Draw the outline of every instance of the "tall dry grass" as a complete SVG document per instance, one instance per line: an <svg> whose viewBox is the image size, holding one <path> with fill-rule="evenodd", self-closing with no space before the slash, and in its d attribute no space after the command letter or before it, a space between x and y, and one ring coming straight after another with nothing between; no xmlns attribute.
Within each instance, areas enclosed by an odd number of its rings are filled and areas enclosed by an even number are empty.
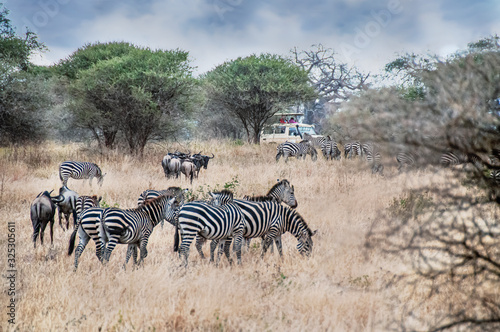
<svg viewBox="0 0 500 332"><path fill-rule="evenodd" d="M177 148L184 151L214 153L215 157L192 185L185 179L167 181L159 164L167 149L157 145L147 147L142 161L116 152L96 154L84 146L47 144L39 146L0 150L0 211L2 226L0 267L6 271L7 222L15 222L17 275L16 284L16 326L7 324L6 314L2 313L1 330L38 331L225 330L266 331L362 331L385 330L392 317L413 319L404 308L421 300L424 295L410 292L404 284L388 283L398 273L413 274L407 257L387 258L376 249L364 250L365 235L380 213L407 190L433 182L439 184L443 177L422 171L391 177L373 176L364 163L354 160L327 162L320 157L317 162L293 160L275 163L275 146L237 146L227 142L210 141L168 146L170 150ZM260 241L254 241L249 253L244 254L242 266L229 266L224 257L218 267L200 259L192 244L188 269L181 268L178 256L173 253L173 228L170 224L155 229L148 244L149 255L140 269L133 270L131 264L123 271L126 246L118 244L107 266L102 266L95 256L95 246L91 240L81 257L78 271L73 272L74 256L67 256L68 243L71 232L62 230L56 220L54 245L50 246L48 229L45 234L46 244L33 249L29 206L39 192L59 188L58 166L63 160L96 161L107 174L100 189L94 180L92 188L87 182L69 179L69 187L82 195L100 194L107 204L126 208L135 207L139 193L148 188L162 189L176 185L196 191L237 182L236 198L246 194L264 194L279 179L286 178L293 184L299 205L297 209L313 230L317 229L312 257L302 258L296 250L296 240L289 234L283 236L284 257L281 261L276 253L260 258ZM429 303L416 314L423 316L439 308L439 303ZM9 299L4 286L0 301L5 309ZM396 167L386 167L385 174L396 174Z"/></svg>

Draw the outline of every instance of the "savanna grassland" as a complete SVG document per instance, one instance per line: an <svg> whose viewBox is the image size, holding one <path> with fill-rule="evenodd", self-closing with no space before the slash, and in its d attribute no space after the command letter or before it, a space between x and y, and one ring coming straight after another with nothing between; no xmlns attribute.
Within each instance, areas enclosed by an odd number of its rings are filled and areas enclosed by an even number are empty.
<svg viewBox="0 0 500 332"><path fill-rule="evenodd" d="M440 309L439 301L430 301L411 313L406 310L425 299L424 293L414 292L394 278L398 274L413 275L409 257L384 256L378 248L366 249L365 244L366 233L396 199L415 187L443 181L444 172L415 171L397 176L396 166L386 165L384 177L372 175L365 163L356 160L326 161L320 156L317 162L295 160L275 162L275 146L236 145L226 142L212 141L208 143L192 142L183 146L171 144L169 151L176 149L207 154L214 153L215 157L192 185L183 177L179 180L165 178L160 163L168 148L158 145L147 146L142 160L114 152L98 155L83 145L64 145L46 144L41 146L3 149L0 154L0 211L2 227L0 241L0 268L7 271L7 222L15 222L16 250L16 326L9 325L6 306L9 302L5 280L0 299L2 309L1 330L34 331L160 331L164 330L323 331L385 331L391 319L411 320L413 316L421 317ZM225 258L216 266L200 259L192 244L188 269L180 267L181 261L173 251L174 228L169 224L155 229L148 244L149 254L142 267L134 270L131 263L123 270L126 246L118 244L107 266L102 266L96 257L94 244L91 240L81 257L78 270L74 272L74 256L66 255L71 231L65 231L58 225L57 214L54 229L54 243L51 247L48 227L45 232L45 244L34 249L31 237L33 230L29 216L30 204L39 192L46 190L57 192L61 184L58 175L58 166L64 160L82 160L96 162L106 174L102 187L80 180L69 179L68 186L82 195L98 194L106 205L127 208L135 207L139 194L147 188L160 189L175 186L192 189L195 195L230 185L238 198L246 194L264 195L279 179L288 179L295 187L299 213L304 217L311 229L315 230L313 255L302 258L296 250L297 240L289 234L283 235L284 259L280 260L276 252L260 259L260 241L254 240L249 252L243 254L243 264L230 266ZM442 296L450 296L452 290L445 290ZM208 255L209 246L205 244L204 250Z"/></svg>

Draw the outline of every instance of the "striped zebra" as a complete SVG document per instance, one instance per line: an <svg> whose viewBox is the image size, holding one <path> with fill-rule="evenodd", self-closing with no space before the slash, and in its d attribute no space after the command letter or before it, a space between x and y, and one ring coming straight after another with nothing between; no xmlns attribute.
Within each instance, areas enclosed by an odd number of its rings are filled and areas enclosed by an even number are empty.
<svg viewBox="0 0 500 332"><path fill-rule="evenodd" d="M142 192L139 197L137 203L140 207L147 200L156 198L162 195L172 196L173 197L177 197L179 203L180 201L182 205L184 201L184 195L189 189L183 189L179 187L172 186L165 190L158 190L148 189ZM175 219L170 219L166 221L175 226ZM163 228L165 219L162 219L161 223L161 227Z"/></svg>
<svg viewBox="0 0 500 332"><path fill-rule="evenodd" d="M416 157L413 153L409 152L400 152L396 154L396 160L398 164L398 171L400 172L404 170L405 169L407 170L414 167L416 164Z"/></svg>
<svg viewBox="0 0 500 332"><path fill-rule="evenodd" d="M296 237L299 242L297 248L301 254L308 254L311 252L313 243L311 238L316 232L311 231L302 217L293 209L287 206L280 204L271 198L267 201L256 202L241 200L233 200L241 209L245 217L243 238L249 238L263 237L264 239L261 256L264 256L269 246L275 241L280 257L283 257L281 238L282 234L289 232ZM217 245L212 242L211 249L211 258L213 258L214 252ZM202 257L201 245L197 245L197 249Z"/></svg>
<svg viewBox="0 0 500 332"><path fill-rule="evenodd" d="M95 195L91 196L79 196L76 202L76 212L77 216L80 216L82 212L89 208L94 207L99 207L99 204L102 199L102 196L98 197Z"/></svg>
<svg viewBox="0 0 500 332"><path fill-rule="evenodd" d="M243 197L244 200L255 201L263 201L268 200L269 197L274 198L276 201L285 203L286 204L293 208L297 208L298 204L294 194L294 186L289 184L291 183L288 180L284 179L274 185L268 192L265 196L247 196L249 195Z"/></svg>
<svg viewBox="0 0 500 332"><path fill-rule="evenodd" d="M138 208L130 209L108 208L103 212L100 220L101 226L99 230L101 239L107 239L107 244L102 259L103 263L108 262L112 252L118 243L123 244L128 244L128 246L124 268L132 255L134 260L134 265L140 265L147 256L147 246L149 238L154 228L159 222L165 218L168 220L175 218L177 213L176 207L179 203L176 197L162 195L156 198L148 200ZM175 206L170 209L166 209L170 199ZM140 248L140 258L137 263L137 249Z"/></svg>
<svg viewBox="0 0 500 332"><path fill-rule="evenodd" d="M283 156L286 163L289 157L293 157L305 159L308 153L311 157L314 162L317 158L317 152L315 148L311 144L309 141L304 140L298 143L288 142L281 143L277 148L276 162Z"/></svg>
<svg viewBox="0 0 500 332"><path fill-rule="evenodd" d="M470 163L474 164L477 168L482 168L482 161L480 157L474 154L469 154L459 151L458 152L448 151L449 152L442 153L440 157L440 164L444 167L463 165Z"/></svg>
<svg viewBox="0 0 500 332"><path fill-rule="evenodd" d="M373 143L365 143L361 144L361 150L362 150L366 157L367 162L370 164L373 175L375 173L383 174L383 171L384 167L381 162L381 154L378 147Z"/></svg>
<svg viewBox="0 0 500 332"><path fill-rule="evenodd" d="M67 182L69 178L78 179L89 179L90 187L92 184L92 178L96 177L99 186L102 186L104 175L98 165L94 163L88 162L66 161L60 164L59 171L59 175L64 187L67 186Z"/></svg>
<svg viewBox="0 0 500 332"><path fill-rule="evenodd" d="M288 180L284 179L279 182L272 187L265 196L244 196L242 200L254 201L258 202L267 201L274 199L279 203L282 202L288 205L293 208L297 208L298 204L294 194L294 186L291 186ZM244 238L245 246L249 251L251 239L247 237L248 238ZM274 252L273 247L271 245L271 251ZM265 240L262 238L262 242Z"/></svg>
<svg viewBox="0 0 500 332"><path fill-rule="evenodd" d="M76 270L78 266L79 259L85 248L91 238L94 240L96 247L96 255L101 262L102 260L102 255L105 244L105 239L101 239L99 230L100 226L100 221L104 212L107 208L91 207L82 211L78 219L78 223L70 238L69 242L68 255L72 254L75 247L76 234L78 233L80 239L75 251L75 261L74 265Z"/></svg>
<svg viewBox="0 0 500 332"><path fill-rule="evenodd" d="M340 160L341 156L341 153L336 142L330 139L331 140L328 140L324 141L321 147L321 152L322 150L323 155L326 159L327 160L331 160L335 159L336 160Z"/></svg>
<svg viewBox="0 0 500 332"><path fill-rule="evenodd" d="M351 158L354 156L362 156L363 151L362 151L361 147L361 143L358 141L354 142L350 142L345 144L344 147L344 158Z"/></svg>
<svg viewBox="0 0 500 332"><path fill-rule="evenodd" d="M203 242L207 240L216 240L223 245L225 255L230 263L232 263L229 250L233 237L235 240L234 249L236 252L238 263L241 263L241 250L242 238L244 227L244 216L241 210L232 200L232 192L224 191L220 193L211 193L211 196L216 200L215 204L202 201L196 201L185 204L181 207L178 216L178 220L176 227L174 242L174 251L179 251L179 255L184 261L184 265L187 266L190 246L194 239L198 238L197 242ZM227 201L219 201L221 193L225 193ZM179 231L181 236L181 243L179 247ZM219 252L218 262L220 258L221 251ZM172 209L172 205L169 205L169 209ZM173 204L172 199L169 204Z"/></svg>
<svg viewBox="0 0 500 332"><path fill-rule="evenodd" d="M330 136L320 136L314 137L308 133L303 133L303 140L305 140L309 141L312 145L313 147L317 148L321 148L325 141L331 140Z"/></svg>
<svg viewBox="0 0 500 332"><path fill-rule="evenodd" d="M489 175L490 179L492 179L497 185L500 184L500 170L491 170Z"/></svg>

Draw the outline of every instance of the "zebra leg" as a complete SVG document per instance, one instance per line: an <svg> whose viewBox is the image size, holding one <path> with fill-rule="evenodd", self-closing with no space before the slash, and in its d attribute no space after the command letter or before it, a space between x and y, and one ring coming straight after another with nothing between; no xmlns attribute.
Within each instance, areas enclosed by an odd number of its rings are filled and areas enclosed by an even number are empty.
<svg viewBox="0 0 500 332"><path fill-rule="evenodd" d="M103 264L105 264L109 261L111 254L118 242L118 238L114 237L111 237L109 240L108 244L104 251L103 259L102 260Z"/></svg>
<svg viewBox="0 0 500 332"><path fill-rule="evenodd" d="M149 236L149 234L145 234L141 240L140 243L140 256L137 265L141 265L148 254L147 247Z"/></svg>
<svg viewBox="0 0 500 332"><path fill-rule="evenodd" d="M241 254L242 250L243 234L243 229L239 230L235 234L235 240L233 248L234 249L232 250L236 252L237 259L237 263L240 264L241 264Z"/></svg>
<svg viewBox="0 0 500 332"><path fill-rule="evenodd" d="M264 241L261 256L262 259L266 253L269 246L273 244L272 243L274 239L270 234L267 234Z"/></svg>
<svg viewBox="0 0 500 332"><path fill-rule="evenodd" d="M277 236L274 240L279 254L281 258L283 258L282 245L281 236ZM271 248L273 248L272 246ZM272 249L271 251L273 251Z"/></svg>
<svg viewBox="0 0 500 332"><path fill-rule="evenodd" d="M212 240L210 244L210 262L214 262L215 250L216 250L219 243L219 240Z"/></svg>
<svg viewBox="0 0 500 332"><path fill-rule="evenodd" d="M230 256L230 247L232 242L232 238L228 238L224 239L220 239L221 247L223 247L224 254L225 254L228 260L230 265L232 265L232 260ZM219 250L218 255L217 261L217 265L219 264L220 258L222 254L221 250Z"/></svg>
<svg viewBox="0 0 500 332"><path fill-rule="evenodd" d="M74 270L76 271L78 264L79 259L84 250L90 239L90 236L84 231L80 231L78 232L80 239L79 243L75 251L75 261L74 266L75 264Z"/></svg>
<svg viewBox="0 0 500 332"><path fill-rule="evenodd" d="M195 234L181 234L182 240L179 250L179 257L183 259L185 268L188 264L189 249L192 242L195 238Z"/></svg>
<svg viewBox="0 0 500 332"><path fill-rule="evenodd" d="M205 238L199 235L197 235L196 239L195 246L199 254L202 259L206 259L205 258L202 248L206 240ZM213 261L213 257L212 256L211 261Z"/></svg>
<svg viewBox="0 0 500 332"><path fill-rule="evenodd" d="M129 260L133 253L134 250L134 248L136 253L136 248L135 244L129 244L127 250L125 264L124 262L123 269L125 270ZM135 261L134 264L135 266Z"/></svg>

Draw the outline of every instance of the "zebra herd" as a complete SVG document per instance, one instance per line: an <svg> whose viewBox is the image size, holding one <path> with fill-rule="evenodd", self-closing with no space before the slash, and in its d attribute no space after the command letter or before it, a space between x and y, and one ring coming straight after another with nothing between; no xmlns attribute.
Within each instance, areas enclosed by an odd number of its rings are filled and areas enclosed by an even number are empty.
<svg viewBox="0 0 500 332"><path fill-rule="evenodd" d="M294 157L298 159L305 159L308 154L313 161L317 160L317 153L316 148L319 148L326 160L341 160L341 152L338 146L338 143L332 140L330 136L322 136L314 137L304 132L302 141L298 143L286 142L279 144L277 148L276 161L283 157L287 163L289 157ZM382 174L384 167L381 161L382 158L380 150L376 144L370 142L361 144L358 140L353 142L349 142L344 145L344 158L351 158L357 156L364 157L369 164L373 173L377 173Z"/></svg>
<svg viewBox="0 0 500 332"><path fill-rule="evenodd" d="M99 207L101 198L96 196L81 196L66 187L69 178L86 179L98 178L100 185L104 176L97 165L93 163L68 161L60 164L59 173L63 185L58 196L50 196L49 192L42 192L32 204L33 240L36 247L36 238L41 227L42 231L40 237L43 245L43 232L48 221L51 223L51 241L56 205L65 214L68 228L70 214L74 217L74 229L69 239L68 255L75 253L74 269L77 269L81 255L91 238L96 245L96 255L103 264L109 261L112 253L117 244L128 244L124 268L132 256L134 266L141 264L148 255L147 245L154 228L166 221L175 227L174 251L178 251L184 265L188 265L189 248L193 240L200 256L204 258L202 247L207 240L211 240L210 257L214 262L215 249L219 248L217 263L223 252L232 264L230 247L234 240L233 250L236 254L237 262L241 263L243 247L249 247L250 238L262 238L262 258L270 246L275 243L279 253L282 257L281 235L289 231L298 241L297 248L300 254L307 255L311 253L313 244L312 237L315 234L296 210L297 204L294 188L288 180L281 180L274 185L265 196L245 196L241 199L235 199L231 191L211 192L209 201L200 200L185 202L185 196L188 190L177 187L171 187L165 190L145 190L138 197L136 208ZM75 249L77 234L79 241ZM41 223L41 219L46 220L45 224Z"/></svg>
<svg viewBox="0 0 500 332"><path fill-rule="evenodd" d="M281 143L277 147L276 161L279 161L282 156L287 163L289 157L294 157L298 159L305 159L308 154L313 161L317 160L317 153L316 148L319 148L326 160L341 160L341 154L338 143L332 140L330 136L320 136L314 137L304 132L302 141L298 143L288 142ZM372 142L351 141L344 143L344 158L349 159L359 157L366 161L370 167L373 174L377 173L383 175L384 166L382 162L382 153L379 145ZM436 156L439 160L435 159L442 167L446 167L470 164L474 164L480 169L484 163L478 155L473 153L467 154L462 152L448 151L444 151ZM398 172L401 172L412 169L417 168L423 157L416 151L409 151L406 148L405 151L400 151L395 154ZM492 154L487 159L486 163L497 168L490 169L489 177L497 183L500 183L500 169L495 169L500 167L500 149L493 149Z"/></svg>

